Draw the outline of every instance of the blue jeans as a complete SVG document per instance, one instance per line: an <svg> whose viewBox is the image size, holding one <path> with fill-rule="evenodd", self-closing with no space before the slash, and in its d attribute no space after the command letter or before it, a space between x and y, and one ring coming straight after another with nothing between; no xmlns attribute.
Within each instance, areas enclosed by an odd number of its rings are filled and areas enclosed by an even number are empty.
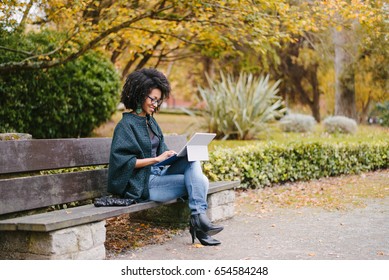
<svg viewBox="0 0 389 280"><path fill-rule="evenodd" d="M163 202L175 199L181 197L188 196L189 206L192 214L196 214L205 213L208 206L206 201L209 184L208 178L203 174L200 162L199 161L189 162L186 157L182 157L175 162L170 166L163 169L156 167L151 167L152 173L149 180L149 190L150 200L159 202Z"/></svg>

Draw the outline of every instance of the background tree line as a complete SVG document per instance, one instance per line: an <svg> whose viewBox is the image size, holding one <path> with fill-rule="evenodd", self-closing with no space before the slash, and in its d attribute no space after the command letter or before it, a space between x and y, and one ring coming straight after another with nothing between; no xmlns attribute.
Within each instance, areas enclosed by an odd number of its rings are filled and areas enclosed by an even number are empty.
<svg viewBox="0 0 389 280"><path fill-rule="evenodd" d="M258 74L269 73L274 80L281 80L280 93L289 107L299 104L308 109L317 121L321 120L323 113L341 115L364 121L373 103L388 101L389 52L388 43L389 7L387 1L333 0L301 1L297 0L253 0L210 1L190 0L186 1L96 0L75 1L41 0L20 1L16 0L5 0L0 3L0 70L2 81L2 111L10 96L6 94L8 87L29 79L36 80L36 72L48 73L53 69L61 69L93 50L96 55L108 58L118 71L120 80L133 70L148 66L162 68L171 79L175 88L174 95L187 98L197 90L197 85L206 86L205 72L211 78L218 79L219 70L227 71L236 76L242 71ZM9 81L9 75L15 77L23 72L23 79ZM114 110L111 101L106 101L107 106L111 106L104 117ZM95 120L94 125L101 123L101 119ZM110 90L111 94L117 96L117 92ZM17 125L7 129L18 129Z"/></svg>

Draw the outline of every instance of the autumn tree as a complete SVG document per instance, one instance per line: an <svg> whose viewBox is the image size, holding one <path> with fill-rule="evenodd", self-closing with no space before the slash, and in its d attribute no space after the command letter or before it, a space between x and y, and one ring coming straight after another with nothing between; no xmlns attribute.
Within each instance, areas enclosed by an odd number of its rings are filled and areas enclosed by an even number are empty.
<svg viewBox="0 0 389 280"><path fill-rule="evenodd" d="M269 49L264 52L257 52L248 45L243 47L239 46L237 48L245 52L245 56L228 56L232 65L232 72L237 73L242 69L256 73L270 72L275 80L281 79L280 92L284 98L289 104L296 103L302 104L309 107L315 119L320 123L320 88L318 74L321 62L318 46L320 41L318 38L318 34L325 31L314 18L308 3L304 1L284 1L288 8L288 16L280 17L277 28L290 34L286 41L283 37Z"/></svg>
<svg viewBox="0 0 389 280"><path fill-rule="evenodd" d="M62 36L55 40L50 48L43 48L39 51L26 49L20 49L3 43L0 47L3 51L24 53L24 59L5 62L0 64L0 71L14 71L20 69L50 68L78 58L90 49L101 47L110 53L112 61L119 65L125 75L130 69L143 67L152 58L157 58L156 62L186 55L180 51L190 46L194 46L203 53L211 54L214 58L226 51L233 51L242 39L250 42L250 46L259 51L267 49L281 37L288 37L287 33L277 29L278 17L268 15L284 2L280 0L266 1L241 1L237 0L227 1L210 1L190 0L186 1L172 0L135 1L119 0L95 0L73 1L43 0L37 1L5 1L1 2L3 30L11 34L25 26L30 26L24 32L36 30L52 29L57 31ZM277 8L277 14L287 15L287 8ZM18 21L10 21L16 16L22 19Z"/></svg>
<svg viewBox="0 0 389 280"><path fill-rule="evenodd" d="M319 71L320 62L315 51L310 43L315 40L307 34L305 36L301 36L294 42L289 43L284 47L279 50L280 59L280 63L277 68L277 72L276 77L283 79L282 91L289 100L300 103L309 107L313 116L318 123L321 119L320 108L320 90L318 73Z"/></svg>
<svg viewBox="0 0 389 280"><path fill-rule="evenodd" d="M281 45L278 51L280 63L273 63L278 77L284 80L282 92L291 100L299 100L301 104L308 105L317 121L320 121L320 96L324 81L320 81L321 72L330 70L328 62L332 60L335 74L335 99L333 111L335 115L343 115L357 119L357 108L361 119L365 119L370 103L374 100L382 100L382 92L386 86L382 83L387 75L388 71L385 66L388 62L388 43L383 34L387 34L388 22L384 20L388 13L382 1L322 1L290 1L298 10L295 17L302 18L304 23L294 41Z"/></svg>
<svg viewBox="0 0 389 280"><path fill-rule="evenodd" d="M377 49L387 57L383 60L389 60L385 51L388 46L387 39L384 38L384 31L388 24L388 7L385 1L369 1L351 0L347 1L323 0L314 7L315 15L321 18L321 22L326 24L332 31L332 35L334 47L335 89L335 115L343 115L357 120L356 101L356 80L357 74L361 69L360 59L368 54L377 53ZM378 37L383 39L384 44L373 45L369 42L376 41Z"/></svg>

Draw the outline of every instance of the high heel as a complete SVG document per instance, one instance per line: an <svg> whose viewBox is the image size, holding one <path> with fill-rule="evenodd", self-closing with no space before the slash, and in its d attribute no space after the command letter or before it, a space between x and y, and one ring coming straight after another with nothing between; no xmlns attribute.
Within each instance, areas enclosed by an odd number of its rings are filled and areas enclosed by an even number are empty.
<svg viewBox="0 0 389 280"><path fill-rule="evenodd" d="M202 245L207 246L213 246L220 245L221 243L220 241L213 238L207 234L199 230L196 230L194 227L190 226L190 233L192 237L192 243L194 243L196 237L199 240Z"/></svg>
<svg viewBox="0 0 389 280"><path fill-rule="evenodd" d="M209 235L214 235L218 233L224 229L224 227L223 226L213 225L209 220L206 214L202 213L200 214L191 215L190 224L190 226L194 228L194 231L202 231L204 234Z"/></svg>
<svg viewBox="0 0 389 280"><path fill-rule="evenodd" d="M196 230L191 224L189 229L192 239L192 244L194 243L196 236Z"/></svg>

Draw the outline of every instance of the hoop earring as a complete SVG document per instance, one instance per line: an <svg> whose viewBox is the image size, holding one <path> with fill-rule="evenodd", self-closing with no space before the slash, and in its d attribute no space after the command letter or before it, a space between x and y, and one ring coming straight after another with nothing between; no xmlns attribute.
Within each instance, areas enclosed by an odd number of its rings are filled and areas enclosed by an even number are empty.
<svg viewBox="0 0 389 280"><path fill-rule="evenodd" d="M135 111L137 115L138 114L139 115L142 111L141 105L140 107L139 105Z"/></svg>

